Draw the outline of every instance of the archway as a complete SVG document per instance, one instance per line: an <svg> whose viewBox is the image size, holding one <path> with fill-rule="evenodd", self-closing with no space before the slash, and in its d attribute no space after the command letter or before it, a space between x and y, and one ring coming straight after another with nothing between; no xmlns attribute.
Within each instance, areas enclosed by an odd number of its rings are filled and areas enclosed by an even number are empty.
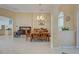
<svg viewBox="0 0 79 59"><path fill-rule="evenodd" d="M0 36L12 36L13 38L13 22L12 18L3 16L0 16Z"/></svg>

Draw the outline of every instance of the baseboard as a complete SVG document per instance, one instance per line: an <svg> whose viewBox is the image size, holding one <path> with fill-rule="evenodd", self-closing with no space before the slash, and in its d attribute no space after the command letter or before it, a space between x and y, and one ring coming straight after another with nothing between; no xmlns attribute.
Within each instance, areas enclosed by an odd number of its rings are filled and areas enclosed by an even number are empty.
<svg viewBox="0 0 79 59"><path fill-rule="evenodd" d="M63 46L65 47L61 47L64 48L76 48L76 46Z"/></svg>
<svg viewBox="0 0 79 59"><path fill-rule="evenodd" d="M61 47L50 47L53 48L76 48L76 46L63 46L65 47L59 46ZM78 47L79 49L79 46Z"/></svg>

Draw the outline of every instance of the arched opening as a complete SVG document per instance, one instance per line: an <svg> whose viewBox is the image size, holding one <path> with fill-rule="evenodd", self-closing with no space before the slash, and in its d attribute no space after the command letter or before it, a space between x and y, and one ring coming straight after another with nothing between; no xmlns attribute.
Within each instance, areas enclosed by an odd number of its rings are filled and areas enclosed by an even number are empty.
<svg viewBox="0 0 79 59"><path fill-rule="evenodd" d="M60 12L58 16L58 26L59 32L60 30L61 32L64 27L64 12Z"/></svg>
<svg viewBox="0 0 79 59"><path fill-rule="evenodd" d="M0 36L13 36L13 22L12 18L3 16L0 16Z"/></svg>

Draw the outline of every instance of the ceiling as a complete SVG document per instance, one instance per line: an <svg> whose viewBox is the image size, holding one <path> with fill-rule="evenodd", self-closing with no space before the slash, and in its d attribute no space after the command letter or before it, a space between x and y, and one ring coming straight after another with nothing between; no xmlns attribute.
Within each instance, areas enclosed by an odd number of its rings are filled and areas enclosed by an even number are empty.
<svg viewBox="0 0 79 59"><path fill-rule="evenodd" d="M54 8L55 5L51 4L0 4L0 8L4 8L15 12L50 12L50 10Z"/></svg>

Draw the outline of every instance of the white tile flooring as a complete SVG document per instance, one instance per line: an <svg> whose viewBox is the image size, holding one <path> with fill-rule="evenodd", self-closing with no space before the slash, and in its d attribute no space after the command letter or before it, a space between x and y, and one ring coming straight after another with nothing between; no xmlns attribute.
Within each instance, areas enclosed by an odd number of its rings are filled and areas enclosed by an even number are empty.
<svg viewBox="0 0 79 59"><path fill-rule="evenodd" d="M30 42L28 39L26 42L26 39L21 37L22 38L14 38L7 36L9 37L5 36L0 36L0 54L62 54L62 52L64 52L70 54L75 54L73 53L78 54L79 53L79 49L77 48L51 48L50 46L50 42L37 42L39 41L35 42Z"/></svg>

